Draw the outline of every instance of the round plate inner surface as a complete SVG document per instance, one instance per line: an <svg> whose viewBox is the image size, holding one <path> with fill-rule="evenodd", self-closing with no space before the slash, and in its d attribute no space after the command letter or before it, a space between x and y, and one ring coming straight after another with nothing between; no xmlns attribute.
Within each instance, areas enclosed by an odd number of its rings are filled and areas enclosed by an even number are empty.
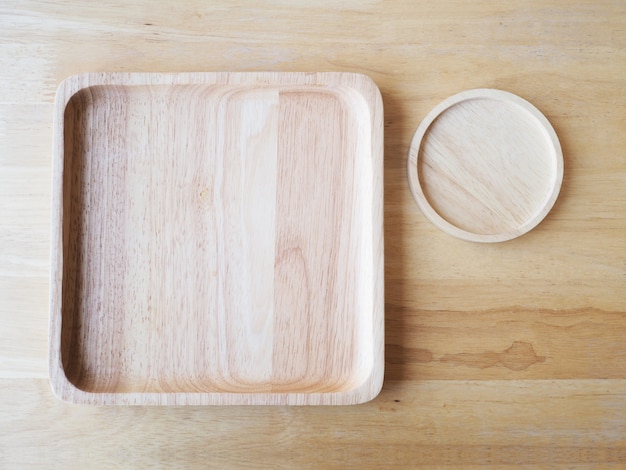
<svg viewBox="0 0 626 470"><path fill-rule="evenodd" d="M436 107L418 127L411 145L408 164L409 182L414 196L421 210L439 228L450 234L466 240L488 242L508 240L527 232L539 223L551 209L559 193L563 172L563 158L557 136L546 118L531 104L515 95L497 90L480 89L467 91L453 96Z"/></svg>

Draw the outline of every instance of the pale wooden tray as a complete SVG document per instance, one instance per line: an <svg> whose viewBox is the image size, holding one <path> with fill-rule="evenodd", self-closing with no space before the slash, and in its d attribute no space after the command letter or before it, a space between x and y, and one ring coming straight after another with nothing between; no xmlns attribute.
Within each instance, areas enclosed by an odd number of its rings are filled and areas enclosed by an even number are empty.
<svg viewBox="0 0 626 470"><path fill-rule="evenodd" d="M374 398L382 386L384 364L382 198L383 128L382 100L375 84L363 75L343 73L192 73L184 74L87 74L68 78L58 89L55 113L55 135L50 346L50 376L53 389L60 398L75 403L104 404L219 405L242 404L355 404Z"/></svg>

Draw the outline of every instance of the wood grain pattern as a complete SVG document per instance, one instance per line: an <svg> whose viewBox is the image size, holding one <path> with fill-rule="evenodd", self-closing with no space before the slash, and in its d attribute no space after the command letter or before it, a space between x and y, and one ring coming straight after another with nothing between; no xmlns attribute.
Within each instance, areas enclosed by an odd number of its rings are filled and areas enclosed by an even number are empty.
<svg viewBox="0 0 626 470"><path fill-rule="evenodd" d="M257 6L242 1L96 2L4 0L0 12L0 340L0 468L146 468L434 468L624 468L626 461L625 339L626 219L626 82L626 5L616 1L492 0L302 2L271 0ZM47 352L52 118L55 89L64 77L84 71L182 72L212 70L347 71L368 73L381 88L385 112L385 384L377 400L354 407L89 407L67 405L53 397L47 378ZM486 87L510 91L532 102L552 122L562 145L566 169L559 199L544 221L527 234L503 244L470 244L441 232L422 215L411 196L406 177L406 155L416 127L439 102L462 90Z"/></svg>
<svg viewBox="0 0 626 470"><path fill-rule="evenodd" d="M108 467L153 466L232 468L379 468L400 467L404 468L448 466L463 468L475 468L483 465L500 468L541 467L590 468L620 468L626 458L622 401L626 398L626 382L622 380L588 380L582 389L579 381L509 380L477 381L388 381L376 401L353 407L89 407L70 406L52 397L46 380L6 380L0 382L0 398L7 408L4 418L15 432L3 434L3 466L39 465L44 456L55 457L55 466L93 466L95 461ZM50 442L63 441L63 452ZM575 433L574 424L586 432ZM29 414L30 420L20 419Z"/></svg>
<svg viewBox="0 0 626 470"><path fill-rule="evenodd" d="M382 105L377 87L368 77L354 74L94 74L71 77L62 84L57 95L55 175L53 238L53 284L50 343L50 363L53 388L61 398L79 403L116 404L351 404L367 401L379 392L383 379L382 176Z"/></svg>

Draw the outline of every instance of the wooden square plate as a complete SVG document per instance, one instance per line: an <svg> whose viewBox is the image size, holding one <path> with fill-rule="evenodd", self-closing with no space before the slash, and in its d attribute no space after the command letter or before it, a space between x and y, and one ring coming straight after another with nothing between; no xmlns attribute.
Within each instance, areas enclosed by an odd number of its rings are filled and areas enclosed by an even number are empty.
<svg viewBox="0 0 626 470"><path fill-rule="evenodd" d="M244 404L345 405L373 399L382 387L384 363L383 226L383 109L379 90L369 77L350 73L217 73L141 74L95 73L69 77L58 89L55 105L50 344L50 378L54 392L65 401L92 404L220 405Z"/></svg>

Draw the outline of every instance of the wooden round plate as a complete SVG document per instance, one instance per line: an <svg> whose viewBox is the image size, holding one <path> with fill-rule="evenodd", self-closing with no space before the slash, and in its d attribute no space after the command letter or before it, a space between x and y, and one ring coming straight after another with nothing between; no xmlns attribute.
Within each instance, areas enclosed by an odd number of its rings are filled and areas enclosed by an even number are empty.
<svg viewBox="0 0 626 470"><path fill-rule="evenodd" d="M428 219L444 232L462 239L478 242L497 242L513 239L531 230L546 216L556 201L563 177L563 158L560 144L553 128L540 111L527 101L511 93L490 89L476 89L459 93L447 99L434 108L417 128L410 147L408 159L409 184L417 204Z"/></svg>

